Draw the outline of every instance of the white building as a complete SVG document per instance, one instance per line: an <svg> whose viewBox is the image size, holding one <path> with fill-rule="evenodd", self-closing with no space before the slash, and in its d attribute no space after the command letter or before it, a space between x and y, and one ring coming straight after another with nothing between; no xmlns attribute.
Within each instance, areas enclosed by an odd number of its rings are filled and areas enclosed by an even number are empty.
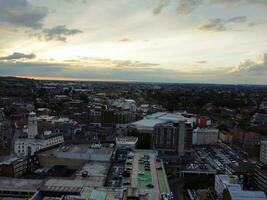
<svg viewBox="0 0 267 200"><path fill-rule="evenodd" d="M28 138L32 138L31 139L35 138L38 134L37 118L36 113L32 112L30 114L29 112L28 121Z"/></svg>
<svg viewBox="0 0 267 200"><path fill-rule="evenodd" d="M193 130L192 140L192 144L194 145L198 145L213 144L217 142L218 142L219 134L219 130L214 128L197 128Z"/></svg>
<svg viewBox="0 0 267 200"><path fill-rule="evenodd" d="M59 134L55 134L51 133L50 135L45 135L41 138L17 138L15 141L14 150L17 155L22 156L32 155L36 152L40 150L45 149L50 147L55 146L59 144L64 143L64 140L63 135Z"/></svg>
<svg viewBox="0 0 267 200"><path fill-rule="evenodd" d="M261 141L261 145L260 156L260 161L264 163L265 164L267 164L267 140L265 141Z"/></svg>
<svg viewBox="0 0 267 200"><path fill-rule="evenodd" d="M123 110L126 110L132 112L136 112L137 110L136 102L134 100L130 99L116 99L112 104L112 106L119 108Z"/></svg>
<svg viewBox="0 0 267 200"><path fill-rule="evenodd" d="M150 115L145 116L143 119L129 124L129 127L137 130L141 132L146 132L153 133L155 125L163 123L171 122L174 123L179 123L180 121L184 121L191 124L192 127L196 122L196 117L187 117L186 114L178 112L176 113L161 112L157 112Z"/></svg>
<svg viewBox="0 0 267 200"><path fill-rule="evenodd" d="M116 147L119 149L130 149L134 150L137 142L138 140L138 138L136 137L117 137L116 140Z"/></svg>
<svg viewBox="0 0 267 200"><path fill-rule="evenodd" d="M19 137L15 139L14 146L14 151L17 155L22 156L32 155L36 152L42 149L45 149L65 142L62 134L54 133L50 131L46 131L43 135L38 135L38 130L37 117L35 113L31 112L29 115L28 120L28 128L26 129L27 133L27 137Z"/></svg>

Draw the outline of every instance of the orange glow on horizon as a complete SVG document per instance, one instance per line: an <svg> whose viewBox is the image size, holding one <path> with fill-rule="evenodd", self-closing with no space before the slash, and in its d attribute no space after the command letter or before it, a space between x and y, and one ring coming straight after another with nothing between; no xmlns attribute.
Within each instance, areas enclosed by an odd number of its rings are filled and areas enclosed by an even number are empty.
<svg viewBox="0 0 267 200"><path fill-rule="evenodd" d="M112 79L95 78L80 78L64 77L54 77L38 76L24 76L8 75L1 75L1 77L9 77L24 78L37 80L41 80L62 81L91 81L108 82L128 82L129 80Z"/></svg>

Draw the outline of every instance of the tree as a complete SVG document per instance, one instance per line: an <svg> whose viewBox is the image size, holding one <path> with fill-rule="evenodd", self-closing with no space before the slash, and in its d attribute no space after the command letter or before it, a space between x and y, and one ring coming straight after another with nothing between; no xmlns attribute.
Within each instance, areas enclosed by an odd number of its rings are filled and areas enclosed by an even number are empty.
<svg viewBox="0 0 267 200"><path fill-rule="evenodd" d="M137 148L140 149L150 149L151 145L151 134L147 133L141 133L135 130L131 130L129 131L128 132L128 136L131 136L138 137Z"/></svg>

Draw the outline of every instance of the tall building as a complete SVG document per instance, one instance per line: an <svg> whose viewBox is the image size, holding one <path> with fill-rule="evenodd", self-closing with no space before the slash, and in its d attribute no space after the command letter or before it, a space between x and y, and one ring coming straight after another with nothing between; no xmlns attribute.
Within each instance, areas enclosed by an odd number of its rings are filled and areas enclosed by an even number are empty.
<svg viewBox="0 0 267 200"><path fill-rule="evenodd" d="M12 129L10 123L5 117L4 113L1 110L0 113L0 155L10 155L12 153L13 145L13 134Z"/></svg>
<svg viewBox="0 0 267 200"><path fill-rule="evenodd" d="M38 131L37 118L36 113L32 112L30 114L29 112L28 121L28 138L32 139L34 138L38 135Z"/></svg>
<svg viewBox="0 0 267 200"><path fill-rule="evenodd" d="M254 187L258 190L266 191L264 192L267 193L267 141L262 141L261 144L260 158L260 162L258 162L255 168L254 175Z"/></svg>
<svg viewBox="0 0 267 200"><path fill-rule="evenodd" d="M186 138L190 137L190 132L191 128L190 126L188 127L183 120L178 123L175 123L169 122L157 124L154 128L154 132L152 141L153 145L153 148L157 150L162 154L169 155L169 156L173 155L178 156L183 156L187 147L190 147L190 144L187 144L188 139Z"/></svg>
<svg viewBox="0 0 267 200"><path fill-rule="evenodd" d="M267 140L265 141L261 141L260 157L260 161L265 164L267 165Z"/></svg>

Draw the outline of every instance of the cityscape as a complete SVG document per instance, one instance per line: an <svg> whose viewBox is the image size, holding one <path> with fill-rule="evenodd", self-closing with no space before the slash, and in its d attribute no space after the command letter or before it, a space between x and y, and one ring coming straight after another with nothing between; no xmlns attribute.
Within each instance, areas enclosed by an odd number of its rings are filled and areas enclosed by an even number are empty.
<svg viewBox="0 0 267 200"><path fill-rule="evenodd" d="M0 0L0 200L267 200L267 0L44 0Z"/></svg>
<svg viewBox="0 0 267 200"><path fill-rule="evenodd" d="M140 83L65 81L48 81L8 77L2 77L0 86L1 130L0 195L1 199L88 199L92 200L138 199L266 199L267 183L267 86L228 85Z"/></svg>

